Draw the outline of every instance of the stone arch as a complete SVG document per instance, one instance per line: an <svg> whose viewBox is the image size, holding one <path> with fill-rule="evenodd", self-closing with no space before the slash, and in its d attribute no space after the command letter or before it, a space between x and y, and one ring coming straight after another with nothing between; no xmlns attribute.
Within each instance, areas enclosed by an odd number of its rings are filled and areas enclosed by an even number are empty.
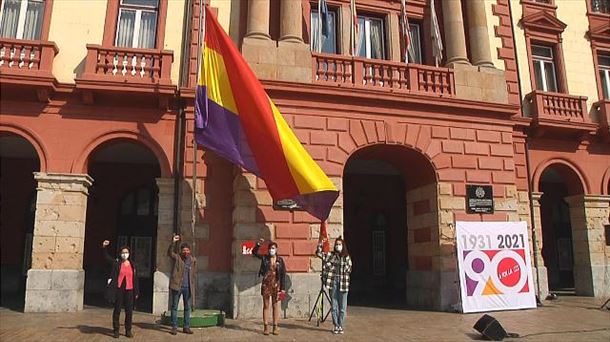
<svg viewBox="0 0 610 342"><path fill-rule="evenodd" d="M106 143L113 140L128 140L140 143L150 150L156 156L161 172L161 177L171 177L171 168L170 163L162 147L155 141L136 132L124 130L107 132L97 137L88 143L86 147L72 165L71 171L75 173L87 173L89 159L97 149Z"/></svg>
<svg viewBox="0 0 610 342"><path fill-rule="evenodd" d="M11 124L7 123L3 123L0 127L0 133L7 133L14 134L24 139L30 143L37 153L40 165L40 172L47 172L47 159L48 161L46 148L44 146L41 142L42 140L32 131L26 128Z"/></svg>
<svg viewBox="0 0 610 342"><path fill-rule="evenodd" d="M403 171L403 176L418 179L422 181L414 185L425 185L438 182L438 175L433 161L424 153L412 147L402 144L373 143L359 147L352 151L346 161L343 167L343 174L345 174L347 165L351 158L365 154L370 150L370 154L389 162L398 169ZM415 169L410 171L415 174L410 174L407 170L407 165L401 165L415 160L419 166L422 163L429 168ZM391 154L392 151L400 155Z"/></svg>
<svg viewBox="0 0 610 342"><path fill-rule="evenodd" d="M365 148L377 145L394 146L399 146L416 153L426 160L429 165L434 169L435 179L439 180L438 170L442 168L438 163L442 163L441 142L432 138L431 128L419 125L402 123L393 123L381 121L365 120L350 120L347 129L339 134L338 140L339 140L338 148L342 150L342 164L344 169L347 164L347 162L352 155Z"/></svg>
<svg viewBox="0 0 610 342"><path fill-rule="evenodd" d="M585 194L590 194L590 185L582 170L568 160L557 158L552 158L540 164L536 169L533 175L531 185L535 192L540 192L540 184L543 173L550 167L557 166L562 176L566 178L566 182L570 187L570 191L574 194L582 193ZM580 186L580 189L577 187Z"/></svg>
<svg viewBox="0 0 610 342"><path fill-rule="evenodd" d="M602 187L600 193L606 195L610 195L610 168L608 169L607 169L602 179L601 186Z"/></svg>

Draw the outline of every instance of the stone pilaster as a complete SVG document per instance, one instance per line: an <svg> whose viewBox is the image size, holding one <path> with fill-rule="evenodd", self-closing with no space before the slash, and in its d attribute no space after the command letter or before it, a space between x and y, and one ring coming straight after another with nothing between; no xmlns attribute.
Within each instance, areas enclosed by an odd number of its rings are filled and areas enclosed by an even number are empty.
<svg viewBox="0 0 610 342"><path fill-rule="evenodd" d="M451 183L448 188L443 184L434 183L411 190L406 193L407 207L407 250L409 267L406 276L406 298L408 307L427 309L442 310L457 302L458 289L455 285L456 275L456 264L454 242L451 238L452 234L453 215L449 211L450 219L442 220L438 196L451 197ZM443 195L439 195L439 190ZM445 239L445 235L450 238Z"/></svg>
<svg viewBox="0 0 610 342"><path fill-rule="evenodd" d="M548 275L542 254L543 242L541 211L541 205L540 200L543 194L540 192L532 192L531 196L533 209L533 215L532 220L534 227L530 231L530 246L535 285L539 298L542 299L546 298L549 292L548 283ZM529 208L522 207L521 205L519 213L524 215L526 208L529 212ZM534 233L536 238L536 242L534 245ZM522 197L526 195L519 193L519 196Z"/></svg>
<svg viewBox="0 0 610 342"><path fill-rule="evenodd" d="M484 67L494 67L493 63L491 59L491 55L485 8L485 2L478 0L466 0L469 32L469 37L472 62L473 65Z"/></svg>
<svg viewBox="0 0 610 342"><path fill-rule="evenodd" d="M156 269L154 273L153 286L153 313L158 315L169 309L169 280L171 273L171 261L167 255L167 248L173 236L174 180L173 178L157 178L156 181L158 189L158 215L157 230L156 253Z"/></svg>
<svg viewBox="0 0 610 342"><path fill-rule="evenodd" d="M570 207L570 216L572 231L575 289L577 295L603 297L609 295L610 279L610 250L605 246L604 231L603 225L608 222L609 208L609 201L608 196L596 196L578 195L565 198Z"/></svg>
<svg viewBox="0 0 610 342"><path fill-rule="evenodd" d="M260 192L264 191L257 188L257 177L253 174L244 172L236 175L233 183L234 197L233 224L233 243L232 254L233 274L231 275L232 307L233 318L247 318L258 317L262 315L260 307L261 303L259 286L260 280L257 275L260 260L242 254L241 243L248 240L255 240L259 238L272 239L274 235L273 231L274 227L272 224L258 223L256 219L258 197L262 200L271 203L270 195L268 198Z"/></svg>
<svg viewBox="0 0 610 342"><path fill-rule="evenodd" d="M38 181L36 210L32 252L32 267L28 272L24 312L62 312L83 310L84 272L82 268L83 260L85 229L88 189L94 181L88 175L76 174L42 173L35 173L34 178Z"/></svg>
<svg viewBox="0 0 610 342"><path fill-rule="evenodd" d="M442 6L445 38L444 43L445 43L447 58L447 65L451 66L455 64L470 64L467 57L462 9L460 0L446 0L441 2Z"/></svg>

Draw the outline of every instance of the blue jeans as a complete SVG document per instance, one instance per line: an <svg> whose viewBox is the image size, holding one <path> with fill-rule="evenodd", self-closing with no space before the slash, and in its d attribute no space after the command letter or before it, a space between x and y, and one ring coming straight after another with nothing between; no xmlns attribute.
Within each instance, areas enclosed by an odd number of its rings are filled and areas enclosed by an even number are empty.
<svg viewBox="0 0 610 342"><path fill-rule="evenodd" d="M332 308L332 316L333 322L336 327L343 327L345 320L347 306L347 302L348 292L340 292L340 278L336 276L333 282L333 286L331 290Z"/></svg>
<svg viewBox="0 0 610 342"><path fill-rule="evenodd" d="M191 296L189 287L181 287L180 291L169 289L172 297L171 316L172 327L178 327L177 316L177 310L180 297L182 295L184 306L184 328L190 328L190 322L191 306L190 302Z"/></svg>

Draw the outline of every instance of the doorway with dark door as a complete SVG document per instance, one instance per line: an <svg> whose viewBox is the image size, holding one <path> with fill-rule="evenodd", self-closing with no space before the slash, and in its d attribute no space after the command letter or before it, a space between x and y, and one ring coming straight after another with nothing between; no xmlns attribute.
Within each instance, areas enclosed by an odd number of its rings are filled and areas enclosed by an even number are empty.
<svg viewBox="0 0 610 342"><path fill-rule="evenodd" d="M132 254L132 259L138 267L140 291L140 296L138 299L138 309L143 311L152 312L153 275L156 256L156 248L154 248L156 239L158 210L157 206L158 200L156 187L140 187L128 192L121 201L118 216L116 244L117 248L124 246L129 246Z"/></svg>
<svg viewBox="0 0 610 342"><path fill-rule="evenodd" d="M37 192L34 172L40 171L40 160L36 150L28 140L15 134L2 132L0 136L0 289L0 306L19 311L23 310L24 304L27 273L31 266L31 256L35 217Z"/></svg>
<svg viewBox="0 0 610 342"><path fill-rule="evenodd" d="M88 172L94 181L89 191L86 226L84 262L85 276L85 286L84 301L86 305L104 306L104 291L111 266L104 260L101 245L103 240L110 240L109 252L114 257L118 257L118 251L121 246L130 246L132 259L139 267L140 296L134 305L137 311L152 312L153 276L155 270L158 202L158 190L156 184L156 178L160 177L160 168L156 156L146 146L134 141L117 139L105 143L93 151L88 161Z"/></svg>

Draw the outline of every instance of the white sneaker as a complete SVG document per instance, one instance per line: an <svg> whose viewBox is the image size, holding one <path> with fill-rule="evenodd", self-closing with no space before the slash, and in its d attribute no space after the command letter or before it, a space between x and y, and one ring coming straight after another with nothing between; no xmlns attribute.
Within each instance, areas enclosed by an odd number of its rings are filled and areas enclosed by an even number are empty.
<svg viewBox="0 0 610 342"><path fill-rule="evenodd" d="M334 329L332 330L333 334L339 334L339 327L336 326L332 328Z"/></svg>
<svg viewBox="0 0 610 342"><path fill-rule="evenodd" d="M339 335L340 334L344 334L344 331L342 327L339 327L338 330Z"/></svg>

